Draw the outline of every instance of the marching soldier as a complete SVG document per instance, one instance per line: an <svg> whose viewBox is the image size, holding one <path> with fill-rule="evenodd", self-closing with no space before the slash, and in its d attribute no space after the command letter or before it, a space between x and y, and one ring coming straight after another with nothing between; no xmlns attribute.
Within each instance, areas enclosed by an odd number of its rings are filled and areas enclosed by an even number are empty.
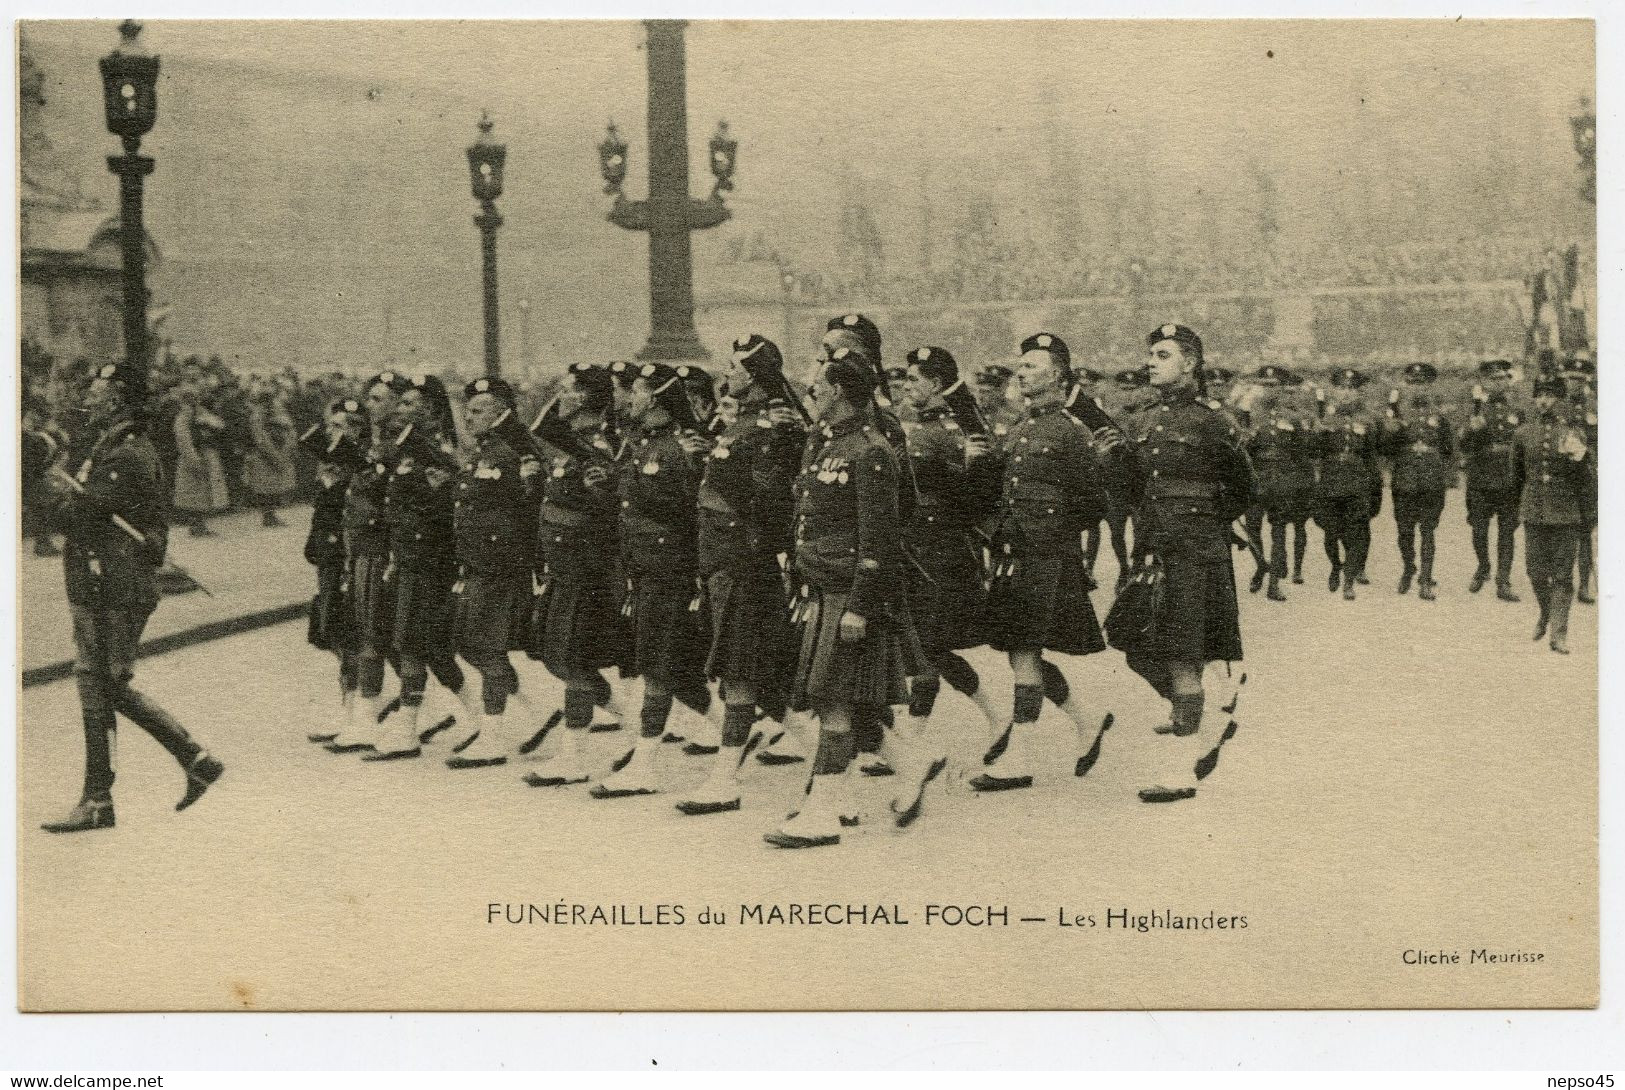
<svg viewBox="0 0 1625 1090"><path fill-rule="evenodd" d="M304 550L305 559L317 569L317 591L310 608L307 639L314 647L333 652L339 660L340 710L332 726L306 735L311 742L326 743L339 736L347 726L357 694L359 645L346 585L346 562L343 525L347 491L351 478L365 466L365 448L370 426L362 404L354 398L340 398L330 405L325 419L311 427L301 438L301 443L318 464L317 474L319 490L313 503L311 524Z"/></svg>
<svg viewBox="0 0 1625 1090"><path fill-rule="evenodd" d="M1589 485L1591 452L1582 429L1573 425L1562 408L1565 390L1562 378L1544 373L1534 384L1535 419L1521 426L1513 438L1521 486L1521 516L1525 527L1527 571L1541 610L1533 638L1538 640L1550 633L1549 646L1554 653L1568 654L1567 633L1579 539L1585 528L1585 497Z"/></svg>
<svg viewBox="0 0 1625 1090"><path fill-rule="evenodd" d="M699 649L704 646L696 556L696 502L700 471L698 454L704 447L691 404L675 369L665 364L643 363L633 383L629 409L637 433L626 449L619 471L620 528L630 586L623 609L633 625L632 670L644 681L640 736L626 765L592 787L591 795L601 799L653 793L660 790L654 760L677 693L702 675Z"/></svg>
<svg viewBox="0 0 1625 1090"><path fill-rule="evenodd" d="M830 348L812 386L819 419L805 450L796 486L795 574L801 588L795 610L800 649L792 694L792 707L811 709L819 720L819 738L811 776L801 805L764 838L781 849L836 845L853 808L847 771L856 751L852 717L856 706L885 707L907 701L906 678L922 667L910 623L898 608L903 599L902 534L898 516L899 467L876 416L877 371L870 356L843 345Z"/></svg>
<svg viewBox="0 0 1625 1090"><path fill-rule="evenodd" d="M1504 360L1491 360L1479 364L1482 385L1474 390L1472 407L1460 444L1465 457L1466 479L1466 510L1478 566L1468 588L1476 594L1490 577L1489 526L1492 519L1496 522L1495 581L1498 599L1515 603L1521 599L1510 588L1520 499L1513 443L1517 429L1523 423L1521 414L1509 403L1508 393L1513 365Z"/></svg>
<svg viewBox="0 0 1625 1090"><path fill-rule="evenodd" d="M1403 569L1397 592L1407 594L1417 573L1417 535L1421 538L1418 595L1422 600L1434 600L1436 586L1433 571L1436 550L1435 533L1453 474L1455 449L1451 426L1425 388L1437 380L1437 369L1429 363L1413 363L1405 369L1404 380L1413 390L1409 405L1402 410L1395 399L1383 424L1382 446L1391 461L1393 508Z"/></svg>
<svg viewBox="0 0 1625 1090"><path fill-rule="evenodd" d="M140 428L148 395L145 369L129 364L106 364L96 372L76 409L83 419L70 461L79 463L72 474L58 469L48 476L50 521L64 534L63 565L76 651L74 672L82 711L86 759L82 798L65 819L41 826L49 832L64 833L113 827L114 741L118 715L123 715L151 735L175 759L186 777L186 790L175 809L188 809L225 770L172 716L131 685L139 639L158 601L155 574L167 546L167 499L157 453Z"/></svg>
<svg viewBox="0 0 1625 1090"><path fill-rule="evenodd" d="M807 423L798 399L784 379L781 351L771 340L753 334L735 341L726 386L738 409L733 421L722 429L706 459L698 491L698 562L711 612L711 638L705 673L719 682L725 710L720 741L708 778L676 805L682 813L694 815L736 810L740 804L738 776L759 707L779 721L785 717L795 653L788 618L786 573L793 542L793 484L799 470Z"/></svg>
<svg viewBox="0 0 1625 1090"><path fill-rule="evenodd" d="M1104 486L1094 431L1065 408L1071 385L1070 353L1064 341L1052 334L1039 332L1021 343L1018 382L1029 409L1029 418L1013 427L1000 448L986 454L999 476L998 520L991 546L993 569L988 608L991 647L1007 654L1014 674L1013 718L983 760L989 767L969 782L978 792L1030 788L1037 756L1033 732L1046 696L1071 718L1080 735L1093 726L1059 669L1043 660L1044 651L1081 656L1101 652L1106 646L1088 594L1094 588L1085 569L1081 538L1084 530L1103 516ZM1102 420L1101 437L1113 430L1091 401L1092 417Z"/></svg>
<svg viewBox="0 0 1625 1090"><path fill-rule="evenodd" d="M975 669L957 651L983 644L984 597L978 526L990 511L996 482L985 454L987 427L951 353L939 347L923 347L909 353L907 394L916 419L907 427L908 452L920 498L903 536L910 555L909 608L927 665L924 672L912 678L904 750L913 766L903 777L892 806L900 825L908 825L918 814L924 787L940 770L944 746L929 734L929 723L943 680L977 705L992 732L1000 726L996 711Z"/></svg>
<svg viewBox="0 0 1625 1090"><path fill-rule="evenodd" d="M572 364L555 405L545 409L531 427L545 445L548 459L531 471L541 474L542 499L537 534L535 593L528 653L565 685L564 730L558 736L558 753L524 779L532 786L560 786L588 781L592 775L583 764L582 739L592 726L595 706L609 687L600 671L625 663L629 656L627 630L621 614L623 577L617 550L609 546L618 539L619 498L616 477L617 459L623 443L615 407L615 377L607 367Z"/></svg>
<svg viewBox="0 0 1625 1090"><path fill-rule="evenodd" d="M1231 553L1231 524L1251 505L1256 485L1237 427L1216 401L1204 397L1202 343L1196 332L1182 325L1166 324L1148 334L1148 375L1159 396L1159 403L1136 416L1133 444L1125 444L1121 436L1107 437L1108 446L1125 446L1134 463L1140 499L1136 513L1136 549L1143 558L1153 558L1162 571L1163 592L1147 638L1126 652L1127 664L1171 704L1171 722L1161 731L1180 738L1197 734L1202 724L1205 697L1202 675L1206 662L1239 662L1243 656ZM1194 797L1195 786L1158 784L1139 791L1142 802L1168 802Z"/></svg>
<svg viewBox="0 0 1625 1090"><path fill-rule="evenodd" d="M1370 543L1370 486L1374 472L1373 465L1377 452L1377 437L1363 411L1363 402L1357 391L1365 382L1365 375L1350 368L1337 372L1332 380L1340 395L1330 401L1316 431L1316 447L1320 460L1315 516L1324 536L1324 548L1332 569L1328 576L1328 590L1334 592L1341 586L1344 600L1354 600L1357 578L1363 570Z"/></svg>
<svg viewBox="0 0 1625 1090"><path fill-rule="evenodd" d="M1247 514L1251 534L1260 540L1263 520L1269 523L1268 600L1286 601L1280 584L1289 574L1286 550L1289 525L1294 530L1292 581L1299 584L1307 536L1306 521L1315 498L1315 439L1310 422L1294 411L1283 368L1267 364L1255 374L1264 392L1248 414L1249 430L1246 447L1257 481L1257 501Z"/></svg>
<svg viewBox="0 0 1625 1090"><path fill-rule="evenodd" d="M1595 365L1584 351L1564 363L1563 375L1569 394L1571 416L1576 425L1583 425L1588 447L1593 453L1598 450L1598 420L1595 408ZM1594 454L1588 461L1591 471L1585 498L1583 527L1578 550L1579 572L1577 599L1584 604L1594 604L1594 537L1597 521L1598 487L1597 469L1598 459Z"/></svg>
<svg viewBox="0 0 1625 1090"><path fill-rule="evenodd" d="M473 744L453 758L456 767L503 765L518 741L507 721L509 698L519 694L519 680L509 656L522 642L522 626L527 617L536 513L526 478L534 478L537 460L528 434L517 418L514 391L500 378L481 377L464 385L466 422L477 449L458 474L453 511L457 569L455 623L457 653L479 673L481 680L480 731Z"/></svg>

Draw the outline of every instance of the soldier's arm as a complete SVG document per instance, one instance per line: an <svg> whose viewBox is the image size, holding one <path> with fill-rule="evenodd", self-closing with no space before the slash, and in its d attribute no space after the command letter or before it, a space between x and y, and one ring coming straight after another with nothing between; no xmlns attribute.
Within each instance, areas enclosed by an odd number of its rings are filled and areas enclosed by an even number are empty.
<svg viewBox="0 0 1625 1090"><path fill-rule="evenodd" d="M1217 475L1220 486L1220 513L1227 522L1243 515L1253 502L1257 491L1257 484L1250 460L1243 447L1240 434L1232 424L1215 414L1211 428L1211 445L1217 459Z"/></svg>
<svg viewBox="0 0 1625 1090"><path fill-rule="evenodd" d="M895 462L889 450L877 444L862 452L854 461L851 472L856 492L858 554L852 589L847 608L848 612L867 619L883 611L893 592L893 585L898 578L901 549L899 517L897 507L899 480Z"/></svg>
<svg viewBox="0 0 1625 1090"><path fill-rule="evenodd" d="M90 527L107 524L116 514L137 527L148 525L157 497L159 474L155 459L128 445L123 445L106 452L98 457L90 476L83 484L84 490L66 489L60 496L55 509L56 522L63 527Z"/></svg>

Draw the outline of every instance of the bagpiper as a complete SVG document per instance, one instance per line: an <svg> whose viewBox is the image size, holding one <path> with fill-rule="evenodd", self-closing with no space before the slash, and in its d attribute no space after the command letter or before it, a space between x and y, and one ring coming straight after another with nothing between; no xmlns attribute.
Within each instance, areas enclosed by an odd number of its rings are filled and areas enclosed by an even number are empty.
<svg viewBox="0 0 1625 1090"><path fill-rule="evenodd" d="M1437 369L1431 364L1420 362L1408 365L1403 379L1412 392L1407 406L1394 397L1382 426L1382 448L1390 460L1393 509L1403 567L1397 593L1406 594L1416 578L1419 598L1432 601L1436 596L1434 573L1437 528L1454 471L1455 445L1451 425L1427 390L1437 379ZM1417 564L1417 540L1420 536L1420 570Z"/></svg>
<svg viewBox="0 0 1625 1090"><path fill-rule="evenodd" d="M176 810L190 808L223 773L223 764L200 745L168 712L132 685L134 664L142 632L159 600L155 575L167 549L167 500L158 455L141 427L146 412L147 376L143 367L123 363L104 365L95 372L76 409L81 422L70 448L74 471L56 470L48 475L50 523L64 535L63 566L76 652L74 674L81 706L86 758L81 799L64 820L42 824L46 832L65 833L112 827L117 715L123 715L152 736L178 763L187 783Z"/></svg>
<svg viewBox="0 0 1625 1090"><path fill-rule="evenodd" d="M1563 379L1555 374L1542 374L1534 383L1535 419L1522 425L1513 438L1521 494L1520 515L1525 527L1527 572L1541 610L1533 638L1538 641L1549 634L1549 648L1554 652L1568 655L1567 634L1579 540L1585 525L1585 498L1589 483L1591 452L1582 429L1573 424L1562 407L1565 391Z"/></svg>

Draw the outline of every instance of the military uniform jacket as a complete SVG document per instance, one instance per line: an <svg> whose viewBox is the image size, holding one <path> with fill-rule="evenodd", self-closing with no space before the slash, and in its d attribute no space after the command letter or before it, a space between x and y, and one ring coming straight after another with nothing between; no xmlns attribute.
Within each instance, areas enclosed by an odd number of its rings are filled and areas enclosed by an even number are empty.
<svg viewBox="0 0 1625 1090"><path fill-rule="evenodd" d="M542 468L542 495L537 538L539 559L552 576L572 576L603 572L615 562L620 507L615 470L620 438L605 425L584 433L576 432L582 442L569 451L549 446ZM596 466L608 471L601 483L589 486L584 479L587 470Z"/></svg>
<svg viewBox="0 0 1625 1090"><path fill-rule="evenodd" d="M73 474L85 490L66 492L53 502L52 522L65 536L63 559L67 598L70 604L98 608L150 607L157 602L155 571L162 562L167 539L166 490L158 457L152 443L125 420L103 433ZM147 539L143 545L117 526L112 516L120 516Z"/></svg>
<svg viewBox="0 0 1625 1090"><path fill-rule="evenodd" d="M344 528L345 514L348 501L348 487L352 474L346 473L330 486L318 485L318 491L314 499L311 522L304 549L306 561L319 567L340 564L345 560Z"/></svg>
<svg viewBox="0 0 1625 1090"><path fill-rule="evenodd" d="M367 463L352 474L346 487L342 523L346 551L349 558L387 556L389 549L389 526L385 518L385 500L396 452L387 439L374 444Z"/></svg>
<svg viewBox="0 0 1625 1090"><path fill-rule="evenodd" d="M1522 489L1520 517L1525 524L1546 525L1579 525L1585 522L1585 501L1591 473L1589 464L1595 453L1586 445L1584 432L1575 427L1560 411L1541 415L1520 427L1513 440ZM1584 451L1579 458L1573 457L1570 450Z"/></svg>
<svg viewBox="0 0 1625 1090"><path fill-rule="evenodd" d="M1454 477L1455 444L1451 426L1443 415L1435 411L1419 418L1391 421L1383 429L1381 442L1384 453L1390 458L1392 491L1397 494L1442 493L1448 489Z"/></svg>
<svg viewBox="0 0 1625 1090"><path fill-rule="evenodd" d="M1260 421L1247 438L1246 447L1257 481L1260 501L1267 504L1273 499L1300 496L1313 491L1316 485L1315 464L1315 438L1312 429L1303 421L1273 415Z"/></svg>
<svg viewBox="0 0 1625 1090"><path fill-rule="evenodd" d="M454 509L453 489L444 484L437 489L428 480L427 469L436 468L455 474L457 470L455 447L445 438L415 429L396 438L397 459L387 477L384 512L389 528L390 546L393 562L400 566L452 564L455 557Z"/></svg>
<svg viewBox="0 0 1625 1090"><path fill-rule="evenodd" d="M1518 468L1514 454L1514 442L1517 430L1523 422L1521 415L1501 398L1475 407L1460 440L1460 446L1465 457L1466 487L1473 490L1505 491L1516 489ZM1475 419L1484 421L1480 426L1474 427Z"/></svg>
<svg viewBox="0 0 1625 1090"><path fill-rule="evenodd" d="M877 423L857 415L833 427L821 425L810 433L796 484L795 565L802 580L821 591L850 594L846 610L868 619L887 614L898 598L902 584L902 541L898 511L899 469L891 447Z"/></svg>
<svg viewBox="0 0 1625 1090"><path fill-rule="evenodd" d="M453 506L457 564L468 574L509 575L530 570L535 508L521 472L521 455L499 437L488 435L481 437L474 458L465 465L458 478Z"/></svg>
<svg viewBox="0 0 1625 1090"><path fill-rule="evenodd" d="M624 455L619 475L621 543L633 573L692 580L696 574L696 506L700 473L681 446L675 425L666 425L652 431L645 431L631 441Z"/></svg>
<svg viewBox="0 0 1625 1090"><path fill-rule="evenodd" d="M1051 549L1076 541L1077 535L1104 518L1105 496L1100 463L1088 428L1058 405L1037 409L1010 429L1001 447L990 456L999 480L996 533L1006 540L1014 538L1032 548Z"/></svg>
<svg viewBox="0 0 1625 1090"><path fill-rule="evenodd" d="M1375 460L1378 454L1378 436L1368 419L1362 416L1330 415L1321 421L1315 432L1315 448L1320 460L1318 494L1326 499L1368 494L1371 490L1373 474L1379 472Z"/></svg>
<svg viewBox="0 0 1625 1090"><path fill-rule="evenodd" d="M1131 418L1134 441L1130 446L1140 493L1135 518L1137 550L1156 552L1163 557L1229 561L1229 523L1244 513L1254 500L1256 481L1238 429L1217 402L1198 398L1189 387L1172 390Z"/></svg>
<svg viewBox="0 0 1625 1090"><path fill-rule="evenodd" d="M788 553L793 545L793 489L806 439L805 430L798 424L773 425L766 404L753 402L742 405L737 418L720 432L705 462L698 494L699 572L705 575L754 559Z"/></svg>
<svg viewBox="0 0 1625 1090"><path fill-rule="evenodd" d="M966 463L966 435L947 408L937 407L919 412L917 420L906 426L908 453L918 494L915 510L905 529L905 540L915 549L924 551L962 543L968 533L984 519L995 497L998 483L996 460L986 457Z"/></svg>

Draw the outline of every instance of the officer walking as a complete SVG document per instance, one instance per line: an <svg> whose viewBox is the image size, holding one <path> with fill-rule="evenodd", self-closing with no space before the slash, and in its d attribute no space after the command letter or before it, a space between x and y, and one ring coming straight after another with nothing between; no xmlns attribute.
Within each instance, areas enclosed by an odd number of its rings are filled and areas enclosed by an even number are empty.
<svg viewBox="0 0 1625 1090"><path fill-rule="evenodd" d="M1518 524L1520 497L1514 448L1515 433L1523 421L1520 413L1510 404L1508 394L1512 370L1510 361L1492 360L1479 364L1482 386L1474 391L1473 404L1460 444L1465 457L1466 479L1466 509L1478 566L1468 588L1476 594L1490 577L1489 526L1492 519L1496 522L1495 582L1498 599L1515 603L1521 599L1511 589L1511 572L1515 555L1515 534Z"/></svg>
<svg viewBox="0 0 1625 1090"><path fill-rule="evenodd" d="M1417 539L1420 535L1420 575L1417 583L1419 599L1432 601L1436 596L1434 565L1436 550L1435 534L1454 470L1455 447L1451 426L1427 390L1438 378L1436 367L1420 361L1405 368L1404 380L1411 393L1408 406L1394 401L1382 426L1382 449L1391 460L1393 509L1403 567L1397 593L1407 594L1417 574Z"/></svg>
<svg viewBox="0 0 1625 1090"><path fill-rule="evenodd" d="M1521 486L1521 516L1525 526L1527 571L1541 610L1533 638L1537 641L1549 633L1549 648L1554 652L1568 655L1567 630L1574 585L1574 571L1580 537L1584 531L1585 499L1590 473L1591 452L1583 431L1572 424L1563 410L1564 381L1554 374L1542 374L1534 384L1535 419L1521 426L1513 439Z"/></svg>
<svg viewBox="0 0 1625 1090"><path fill-rule="evenodd" d="M1269 601L1286 601L1281 582L1288 578L1287 527L1294 528L1293 582L1300 583L1308 513L1313 505L1316 483L1314 466L1315 442L1310 422L1295 412L1285 384L1286 372L1276 365L1264 365L1255 375L1263 391L1248 411L1246 447L1258 482L1257 501L1247 514L1251 536L1261 547L1262 525L1267 517L1270 537L1267 564Z"/></svg>
<svg viewBox="0 0 1625 1090"><path fill-rule="evenodd" d="M1364 375L1352 369L1344 369L1333 376L1333 384L1343 392L1331 401L1316 431L1316 446L1320 459L1315 518L1323 530L1325 551L1331 566L1327 590L1335 592L1341 586L1344 600L1354 600L1357 577L1363 572L1370 541L1371 490L1378 439L1363 411L1363 402L1356 391L1366 381Z"/></svg>
<svg viewBox="0 0 1625 1090"><path fill-rule="evenodd" d="M155 574L167 546L166 498L158 455L140 427L146 412L147 378L144 368L129 364L106 364L95 373L77 409L83 420L69 459L74 472L58 471L48 476L50 521L64 534L63 564L76 651L74 672L82 711L86 760L82 798L65 819L41 826L54 834L113 827L114 744L117 715L123 715L153 737L177 761L186 778L186 789L175 809L188 809L225 770L172 716L131 685L139 639L158 601Z"/></svg>

